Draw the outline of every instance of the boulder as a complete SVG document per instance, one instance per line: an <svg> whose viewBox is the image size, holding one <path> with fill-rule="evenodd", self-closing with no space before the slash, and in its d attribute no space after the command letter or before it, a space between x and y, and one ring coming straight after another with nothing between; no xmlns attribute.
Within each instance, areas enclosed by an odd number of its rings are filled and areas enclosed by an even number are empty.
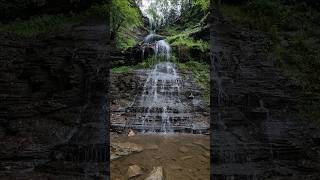
<svg viewBox="0 0 320 180"><path fill-rule="evenodd" d="M133 130L130 129L128 135L128 137L131 137L136 135Z"/></svg>
<svg viewBox="0 0 320 180"><path fill-rule="evenodd" d="M129 166L127 173L129 179L133 177L139 176L139 175L143 174L142 170L141 169L138 165L131 165L133 166Z"/></svg>
<svg viewBox="0 0 320 180"><path fill-rule="evenodd" d="M145 180L164 180L163 169L162 167L154 167L152 171Z"/></svg>
<svg viewBox="0 0 320 180"><path fill-rule="evenodd" d="M187 148L184 146L180 147L179 150L180 152L187 153L189 151L188 148Z"/></svg>
<svg viewBox="0 0 320 180"><path fill-rule="evenodd" d="M130 155L130 154L139 152L143 151L143 147L137 144L133 143L126 142L124 143L111 143L110 158L112 160L119 158L123 156L125 156Z"/></svg>
<svg viewBox="0 0 320 180"><path fill-rule="evenodd" d="M145 147L145 149L150 150L158 150L159 148L159 146L155 144L151 144L153 145L149 145Z"/></svg>

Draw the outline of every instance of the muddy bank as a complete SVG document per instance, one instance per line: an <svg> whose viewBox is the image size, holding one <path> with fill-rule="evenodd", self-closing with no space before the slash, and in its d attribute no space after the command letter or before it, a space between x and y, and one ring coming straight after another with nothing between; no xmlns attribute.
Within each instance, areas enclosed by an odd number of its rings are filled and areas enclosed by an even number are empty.
<svg viewBox="0 0 320 180"><path fill-rule="evenodd" d="M141 151L133 153L129 155L120 157L111 161L110 169L111 171L111 179L114 180L118 179L122 180L127 178L128 166L137 165L142 169L142 174L134 178L138 180L146 178L153 169L153 167L161 166L163 168L164 174L166 180L175 180L180 179L189 180L187 179L193 180L197 179L202 180L207 180L211 178L209 177L210 171L210 137L205 135L179 134L141 134L132 137L128 137L125 135L119 135L113 134L111 137L111 144L122 143L134 143L136 146L141 147ZM111 151L111 156L115 153Z"/></svg>

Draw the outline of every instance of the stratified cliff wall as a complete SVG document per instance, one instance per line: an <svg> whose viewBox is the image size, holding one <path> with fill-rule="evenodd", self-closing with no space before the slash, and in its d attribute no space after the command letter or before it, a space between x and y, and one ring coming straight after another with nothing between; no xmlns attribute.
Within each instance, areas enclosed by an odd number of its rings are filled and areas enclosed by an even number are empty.
<svg viewBox="0 0 320 180"><path fill-rule="evenodd" d="M103 2L103 0L0 0L0 22L4 22L6 23L12 21L16 19L27 19L31 16L41 15L46 14L59 14L78 13L83 11L89 8L93 5Z"/></svg>

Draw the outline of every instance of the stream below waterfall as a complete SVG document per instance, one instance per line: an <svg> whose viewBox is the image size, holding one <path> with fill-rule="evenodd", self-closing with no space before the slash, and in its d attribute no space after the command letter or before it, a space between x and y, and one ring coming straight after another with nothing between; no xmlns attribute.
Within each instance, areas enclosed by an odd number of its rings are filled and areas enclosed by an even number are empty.
<svg viewBox="0 0 320 180"><path fill-rule="evenodd" d="M128 167L134 165L141 167L143 174L134 178L135 180L144 180L154 167L162 167L164 171L164 179L169 180L210 180L210 137L205 135L183 134L172 134L168 135L164 134L141 134L132 137L128 137L123 135L114 135L111 141L119 143L133 143L139 146L143 149L141 152L136 153L111 161L110 167L111 171L111 180L122 180L127 179L127 175Z"/></svg>

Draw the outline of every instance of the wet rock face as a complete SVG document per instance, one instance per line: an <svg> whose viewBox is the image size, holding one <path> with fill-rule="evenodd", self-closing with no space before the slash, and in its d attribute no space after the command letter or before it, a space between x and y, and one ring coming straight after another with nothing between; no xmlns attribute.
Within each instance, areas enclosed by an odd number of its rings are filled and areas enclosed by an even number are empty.
<svg viewBox="0 0 320 180"><path fill-rule="evenodd" d="M268 41L266 37L256 32L251 32L232 25L223 18L218 21L212 21L211 34L212 53L211 62L211 103L212 152L211 156L213 164L212 178L217 180L232 179L317 179L320 165L318 160L319 154L315 149L319 149L319 145L312 136L316 130L309 128L306 124L307 120L298 120L294 114L298 111L295 106L301 99L297 92L298 88L277 69L267 57ZM213 19L218 18L217 14Z"/></svg>
<svg viewBox="0 0 320 180"><path fill-rule="evenodd" d="M134 100L135 95L143 88L143 83L137 76L135 72L130 72L128 73L112 73L110 77L110 84L111 88L110 89L111 100L117 100L121 99L123 100L130 101Z"/></svg>
<svg viewBox="0 0 320 180"><path fill-rule="evenodd" d="M69 169L61 162L66 160L70 164L80 162L101 162L106 166L108 148L106 144L107 138L107 101L106 97L108 85L108 66L106 36L106 27L102 24L84 24L64 33L40 39L27 39L8 34L0 34L0 53L0 107L1 111L0 118L0 142L1 146L0 153L0 176L18 176L27 177L29 173L52 173L55 168L61 168L58 172L54 172L55 176L47 175L53 177L64 176L65 171L75 171L80 177L83 172L95 174L97 170L87 169L83 166L70 165Z"/></svg>
<svg viewBox="0 0 320 180"><path fill-rule="evenodd" d="M151 130L147 128L143 129L139 124L143 116L145 116L149 106L142 106L141 103L143 95L145 83L151 70L141 69L131 73L111 73L111 119L110 118L111 125L111 131L119 132L123 132L129 128L131 128L136 131ZM198 134L199 133L206 133L209 126L209 108L206 102L202 100L201 90L195 81L192 79L191 74L181 74L181 86L179 92L177 88L171 92L172 97L179 98L180 101L184 103L183 106L179 106L178 101L168 108L169 112L169 118L173 125L173 131L178 132L185 132ZM157 124L156 128L161 126L157 125L162 122L162 117L163 109L159 106L155 106L150 109L150 121L153 120ZM161 92L161 84L158 83L159 88L156 92L164 94L168 90L168 86L173 84L168 83L163 87L165 91ZM127 126L133 121L132 127ZM160 131L160 129L156 129L155 131ZM187 125L185 122L191 123Z"/></svg>

